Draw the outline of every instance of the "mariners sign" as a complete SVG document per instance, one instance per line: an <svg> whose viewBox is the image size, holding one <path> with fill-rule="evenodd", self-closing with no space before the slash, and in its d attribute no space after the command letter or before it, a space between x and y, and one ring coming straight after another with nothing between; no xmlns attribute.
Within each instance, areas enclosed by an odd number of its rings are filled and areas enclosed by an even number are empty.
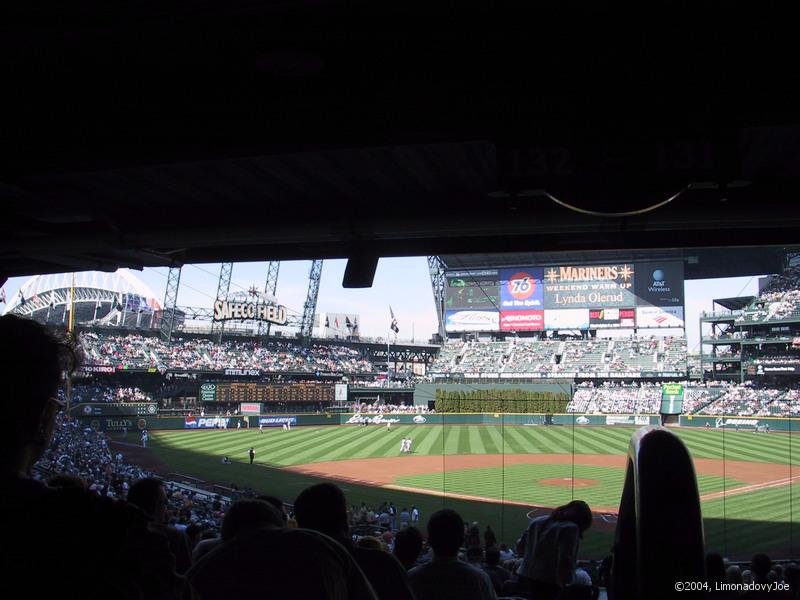
<svg viewBox="0 0 800 600"><path fill-rule="evenodd" d="M254 320L265 321L281 325L285 325L287 321L287 314L286 307L281 305L267 304L252 302L240 302L217 299L214 304L213 317L213 321L238 320Z"/></svg>

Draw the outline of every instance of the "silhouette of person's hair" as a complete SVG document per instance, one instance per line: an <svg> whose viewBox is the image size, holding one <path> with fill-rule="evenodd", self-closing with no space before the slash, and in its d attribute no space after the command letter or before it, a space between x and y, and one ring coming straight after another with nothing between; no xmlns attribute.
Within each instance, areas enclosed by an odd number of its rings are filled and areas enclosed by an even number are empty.
<svg viewBox="0 0 800 600"><path fill-rule="evenodd" d="M436 555L448 557L456 556L464 540L464 522L460 515L455 511L451 509L443 509L434 513L430 518L427 525L428 537L428 541L433 550Z"/></svg>
<svg viewBox="0 0 800 600"><path fill-rule="evenodd" d="M590 507L586 502L579 500L574 500L565 505L557 508L552 511L550 518L557 521L572 521L578 526L581 533L590 528L592 523L592 513Z"/></svg>
<svg viewBox="0 0 800 600"><path fill-rule="evenodd" d="M6 471L26 472L42 454L50 441L56 410L48 412L48 408L59 408L56 396L64 374L71 371L78 366L78 356L70 343L55 336L39 323L13 315L0 316L0 378L3 382L3 395L12 400L4 404L5 413L14 424L0 439L0 462Z"/></svg>
<svg viewBox="0 0 800 600"><path fill-rule="evenodd" d="M394 547L394 553L403 566L408 570L415 566L423 545L423 537L420 531L415 527L411 526L399 531L395 536Z"/></svg>
<svg viewBox="0 0 800 600"><path fill-rule="evenodd" d="M297 522L300 527L316 530L326 534L337 540L347 536L348 532L346 499L343 492L338 486L328 483L323 483L308 487L299 494L294 503L294 511Z"/></svg>
<svg viewBox="0 0 800 600"><path fill-rule="evenodd" d="M138 507L151 519L155 519L163 505L162 490L164 486L162 481L155 478L143 478L133 483L130 487L127 497L128 502Z"/></svg>
<svg viewBox="0 0 800 600"><path fill-rule="evenodd" d="M288 521L288 516L284 510L284 502L280 499L275 496L269 495L260 495L255 497L257 500L261 500L270 504L278 510L282 516L284 526Z"/></svg>
<svg viewBox="0 0 800 600"><path fill-rule="evenodd" d="M260 527L271 527L282 528L284 524L283 515L272 504L258 499L244 499L234 503L225 515L221 528L221 537L225 542L233 539L242 532L247 532Z"/></svg>
<svg viewBox="0 0 800 600"><path fill-rule="evenodd" d="M52 476L47 481L48 487L54 488L87 490L86 482L78 476L63 473Z"/></svg>

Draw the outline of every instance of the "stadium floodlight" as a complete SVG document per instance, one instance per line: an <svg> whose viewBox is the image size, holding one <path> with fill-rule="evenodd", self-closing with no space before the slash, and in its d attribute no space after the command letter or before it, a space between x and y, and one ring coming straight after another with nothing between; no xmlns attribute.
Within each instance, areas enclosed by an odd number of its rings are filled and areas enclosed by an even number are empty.
<svg viewBox="0 0 800 600"><path fill-rule="evenodd" d="M371 288L373 284L379 257L374 255L359 253L348 258L348 260L343 278L342 285L343 288Z"/></svg>

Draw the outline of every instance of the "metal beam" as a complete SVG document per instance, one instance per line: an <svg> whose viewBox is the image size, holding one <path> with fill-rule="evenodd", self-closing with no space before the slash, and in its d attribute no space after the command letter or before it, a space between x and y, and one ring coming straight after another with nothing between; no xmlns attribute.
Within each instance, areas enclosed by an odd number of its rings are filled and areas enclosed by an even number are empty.
<svg viewBox="0 0 800 600"><path fill-rule="evenodd" d="M434 301L438 323L438 331L443 343L446 338L444 313L445 301L444 295L445 289L445 267L442 259L438 256L429 256L427 257Z"/></svg>
<svg viewBox="0 0 800 600"><path fill-rule="evenodd" d="M277 288L277 284L280 266L280 261L270 261L268 264L266 284L265 285L265 293L269 294L275 297ZM271 324L269 323L260 322L258 328L258 336L265 335L269 336L271 331Z"/></svg>
<svg viewBox="0 0 800 600"><path fill-rule="evenodd" d="M223 262L221 266L217 292L215 299L227 299L230 290L230 286L233 264L232 262ZM212 337L217 343L221 343L224 330L224 321L212 322Z"/></svg>
<svg viewBox="0 0 800 600"><path fill-rule="evenodd" d="M316 309L323 262L322 260L313 260L309 275L309 283L307 297L305 302L301 326L301 337L304 341L308 340L312 337L313 329L313 319Z"/></svg>
<svg viewBox="0 0 800 600"><path fill-rule="evenodd" d="M167 344L170 344L175 320L175 311L180 281L181 271L181 267L170 267L168 275L160 327L161 337Z"/></svg>

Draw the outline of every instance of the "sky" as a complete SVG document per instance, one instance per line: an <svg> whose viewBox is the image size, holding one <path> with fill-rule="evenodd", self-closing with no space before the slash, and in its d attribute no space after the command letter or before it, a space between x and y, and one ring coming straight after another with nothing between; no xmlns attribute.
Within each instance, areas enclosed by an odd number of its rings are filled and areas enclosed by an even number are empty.
<svg viewBox="0 0 800 600"><path fill-rule="evenodd" d="M324 260L316 312L359 314L362 336L386 338L388 328L390 304L398 321L400 341L409 341L413 337L418 342L428 340L437 329L437 322L426 257L380 258L372 289L344 289L341 284L346 260ZM689 351L698 351L700 310L712 310L712 299L757 294L758 277L741 277L685 281L686 331ZM178 306L211 307L216 294L220 263L183 266L178 301ZM308 287L308 278L311 261L288 261L281 263L276 296L292 315L301 315ZM254 285L262 291L265 287L267 262L235 263L232 274L231 291L246 290ZM168 268L147 268L133 273L151 287L158 299L163 300ZM4 287L7 299L12 300L28 277L10 278Z"/></svg>

